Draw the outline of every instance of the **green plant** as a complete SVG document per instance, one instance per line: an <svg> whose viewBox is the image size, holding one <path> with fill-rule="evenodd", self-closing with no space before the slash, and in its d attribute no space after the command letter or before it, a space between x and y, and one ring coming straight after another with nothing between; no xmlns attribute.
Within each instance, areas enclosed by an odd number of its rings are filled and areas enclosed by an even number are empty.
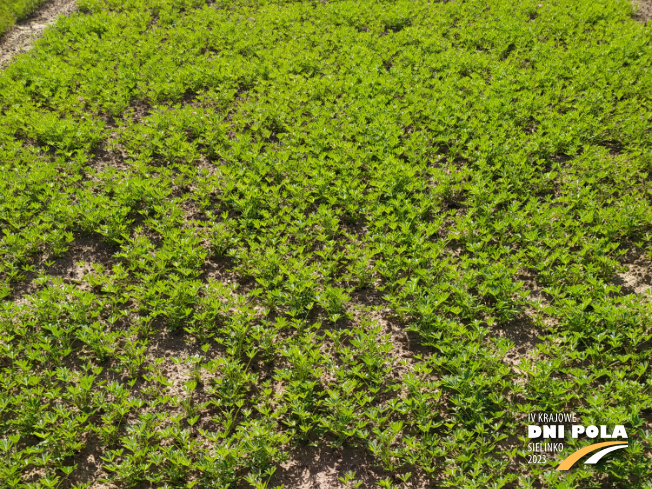
<svg viewBox="0 0 652 489"><path fill-rule="evenodd" d="M280 2L275 0L78 0L79 11L58 20L28 54L18 55L0 75L0 378L0 488L84 486L83 453L92 443L101 454L99 476L117 487L267 487L283 482L278 466L297 449L328 446L360 451L384 473L369 484L407 488L418 477L449 487L549 486L554 487L647 487L650 476L650 306L644 287L650 279L623 273L650 268L652 139L650 134L651 30L633 20L629 0L539 2L534 0ZM558 475L554 460L520 469L527 446L522 420L528 413L564 411L601 424L627 426L632 446L596 466ZM346 487L362 486L351 473L340 479Z"/></svg>

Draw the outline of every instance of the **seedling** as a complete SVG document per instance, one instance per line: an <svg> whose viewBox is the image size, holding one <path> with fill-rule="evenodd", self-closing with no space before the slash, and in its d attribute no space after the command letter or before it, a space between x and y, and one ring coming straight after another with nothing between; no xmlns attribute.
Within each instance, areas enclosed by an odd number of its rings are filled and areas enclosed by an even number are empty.
<svg viewBox="0 0 652 489"><path fill-rule="evenodd" d="M652 478L650 429L650 269L652 142L650 130L650 29L635 20L630 1L397 1L77 0L78 11L58 18L28 53L17 55L0 73L0 375L0 487L68 487L84 478L87 450L95 450L99 478L116 487L270 487L283 482L282 463L293 454L335 448L358 453L382 476L368 484L402 488L419 483L450 487L646 487ZM631 445L597 465L558 475L554 460L525 466L524 420L531 413L571 412L598 424L627 425ZM349 472L339 480L346 487L362 487L364 482Z"/></svg>

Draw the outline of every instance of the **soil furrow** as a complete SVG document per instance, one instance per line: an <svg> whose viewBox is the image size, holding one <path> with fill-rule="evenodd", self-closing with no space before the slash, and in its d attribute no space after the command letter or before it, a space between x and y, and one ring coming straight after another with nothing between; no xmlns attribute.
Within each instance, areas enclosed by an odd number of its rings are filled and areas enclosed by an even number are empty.
<svg viewBox="0 0 652 489"><path fill-rule="evenodd" d="M46 3L32 13L29 17L18 22L5 33L0 39L0 68L6 67L17 54L26 52L30 50L36 38L40 37L47 26L53 24L60 15L68 15L76 10L76 0L53 0Z"/></svg>

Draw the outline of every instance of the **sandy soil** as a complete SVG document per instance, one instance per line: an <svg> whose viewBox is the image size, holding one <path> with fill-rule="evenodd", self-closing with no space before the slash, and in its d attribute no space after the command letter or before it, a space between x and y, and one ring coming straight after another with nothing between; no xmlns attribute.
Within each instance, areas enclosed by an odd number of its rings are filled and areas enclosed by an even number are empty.
<svg viewBox="0 0 652 489"><path fill-rule="evenodd" d="M400 482L396 476L404 470L393 474L376 467L372 456L366 449L358 447L342 447L338 449L326 447L299 446L290 451L288 460L279 467L270 482L270 487L281 485L288 489L346 489L354 486L350 483L347 487L341 481L349 471L355 474L352 483L361 482L360 489L370 489L380 487L376 484L383 479L390 478L398 486ZM405 487L405 489L427 489L438 487L435 481L428 481L414 473Z"/></svg>
<svg viewBox="0 0 652 489"><path fill-rule="evenodd" d="M636 249L632 249L621 259L621 263L628 268L623 272L617 273L613 281L614 284L621 286L621 292L625 294L635 294L645 296L652 286L652 260L644 253Z"/></svg>
<svg viewBox="0 0 652 489"><path fill-rule="evenodd" d="M638 4L638 11L635 17L636 19L646 23L652 20L652 0L633 0L634 4Z"/></svg>
<svg viewBox="0 0 652 489"><path fill-rule="evenodd" d="M68 15L76 10L76 0L51 0L38 9L29 17L19 22L11 28L0 39L0 68L7 66L13 57L17 54L28 51L31 47L35 38L40 37L47 26L55 22L58 16L63 15Z"/></svg>

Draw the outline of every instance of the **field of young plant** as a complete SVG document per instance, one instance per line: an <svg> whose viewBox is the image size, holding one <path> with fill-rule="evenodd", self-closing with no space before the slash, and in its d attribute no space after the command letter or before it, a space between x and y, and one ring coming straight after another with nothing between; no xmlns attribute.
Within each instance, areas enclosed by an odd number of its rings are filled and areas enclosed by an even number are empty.
<svg viewBox="0 0 652 489"><path fill-rule="evenodd" d="M79 0L79 12L57 21L29 53L18 57L0 75L0 488L160 488L449 487L652 488L652 305L646 291L652 280L652 27L636 21L630 0L341 0ZM594 465L579 464L568 472L555 471L559 455L541 464L527 464L527 413L575 412L583 424L626 425L630 445ZM326 452L365 462L356 470L319 464ZM567 440L566 455L594 439ZM304 479L329 470L331 479Z"/></svg>

